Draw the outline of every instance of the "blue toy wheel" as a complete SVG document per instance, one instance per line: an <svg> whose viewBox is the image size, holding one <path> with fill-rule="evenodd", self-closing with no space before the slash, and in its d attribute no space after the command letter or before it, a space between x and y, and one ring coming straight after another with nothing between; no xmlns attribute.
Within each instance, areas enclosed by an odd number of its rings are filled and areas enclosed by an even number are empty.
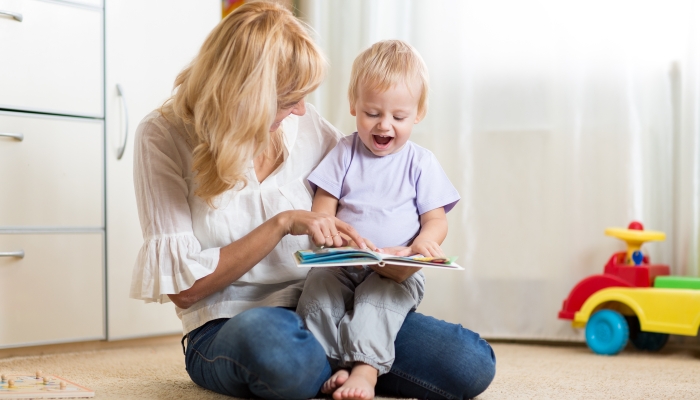
<svg viewBox="0 0 700 400"><path fill-rule="evenodd" d="M586 325L586 341L588 346L594 353L604 355L614 355L620 352L627 344L629 337L629 328L626 320L621 314L615 311L607 309L603 309L593 314Z"/></svg>
<svg viewBox="0 0 700 400"><path fill-rule="evenodd" d="M653 352L661 350L665 345L669 338L669 334L651 332L641 331L639 319L635 316L627 316L625 318L628 324L629 330L629 339L635 347L640 350Z"/></svg>
<svg viewBox="0 0 700 400"><path fill-rule="evenodd" d="M631 340L633 344L636 348L640 350L644 350L653 352L661 350L666 344L668 342L669 336L668 334L640 331L636 338Z"/></svg>

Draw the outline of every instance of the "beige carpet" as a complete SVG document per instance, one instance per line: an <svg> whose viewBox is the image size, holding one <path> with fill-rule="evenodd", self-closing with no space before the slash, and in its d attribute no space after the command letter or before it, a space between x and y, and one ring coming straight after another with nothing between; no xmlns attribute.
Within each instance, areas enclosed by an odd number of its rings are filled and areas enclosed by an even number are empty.
<svg viewBox="0 0 700 400"><path fill-rule="evenodd" d="M498 358L497 375L491 387L477 399L484 400L528 398L526 399L700 399L700 351L680 348L669 348L657 354L643 353L628 349L616 357L595 356L584 346L556 346L501 343L494 343L494 348ZM175 337L165 342L143 346L0 359L0 373L33 372L40 368L44 373L58 375L93 389L97 399L223 399L227 398L201 388L190 381L185 371L182 353Z"/></svg>

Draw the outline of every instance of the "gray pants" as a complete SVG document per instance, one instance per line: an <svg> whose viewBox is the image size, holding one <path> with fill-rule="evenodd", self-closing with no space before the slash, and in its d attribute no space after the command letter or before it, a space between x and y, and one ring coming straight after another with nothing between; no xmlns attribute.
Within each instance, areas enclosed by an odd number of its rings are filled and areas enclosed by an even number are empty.
<svg viewBox="0 0 700 400"><path fill-rule="evenodd" d="M423 298L425 278L420 271L401 283L380 276L367 267L360 269L353 267L339 267L337 268L312 268L307 277L296 311L304 320L307 327L322 345L328 357L338 362L338 368L352 367L355 362L362 362L371 365L379 371L379 375L388 373L395 359L394 342L408 312L415 309Z"/></svg>

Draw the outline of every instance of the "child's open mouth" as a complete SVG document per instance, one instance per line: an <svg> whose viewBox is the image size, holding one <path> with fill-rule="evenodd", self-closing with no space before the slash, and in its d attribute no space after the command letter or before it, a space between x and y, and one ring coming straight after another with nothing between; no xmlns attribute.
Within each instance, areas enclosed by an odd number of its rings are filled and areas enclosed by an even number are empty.
<svg viewBox="0 0 700 400"><path fill-rule="evenodd" d="M378 149L384 149L389 147L389 145L393 139L393 137L389 136L373 135L373 138L374 142Z"/></svg>

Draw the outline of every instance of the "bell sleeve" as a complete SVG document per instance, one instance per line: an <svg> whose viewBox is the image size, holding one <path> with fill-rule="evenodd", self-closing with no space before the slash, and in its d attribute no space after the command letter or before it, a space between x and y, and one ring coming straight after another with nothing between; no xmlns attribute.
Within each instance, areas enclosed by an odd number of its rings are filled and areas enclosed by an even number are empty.
<svg viewBox="0 0 700 400"><path fill-rule="evenodd" d="M144 240L133 269L130 297L148 302L157 302L164 303L170 301L167 294L176 294L191 287L195 281L212 273L218 264L220 248L203 249L193 232L192 217L188 200L189 187L187 181L190 175L182 161L185 156L176 144L177 140L183 140L156 119L146 118L137 129L135 143L134 166L134 182L138 211Z"/></svg>

